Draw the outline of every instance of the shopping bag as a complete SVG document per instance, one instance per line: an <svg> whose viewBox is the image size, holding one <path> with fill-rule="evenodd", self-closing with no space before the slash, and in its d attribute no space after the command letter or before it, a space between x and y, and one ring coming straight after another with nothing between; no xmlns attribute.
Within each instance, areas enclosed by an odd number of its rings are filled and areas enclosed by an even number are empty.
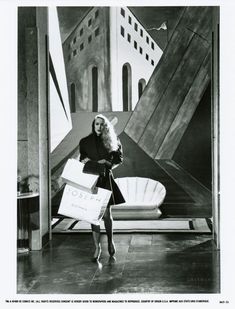
<svg viewBox="0 0 235 309"><path fill-rule="evenodd" d="M103 215L105 211L111 195L111 191L101 188L97 188L97 193L93 194L83 190L74 187L70 185L66 184L65 187L59 208L58 213L65 216L73 218L77 220L85 221L92 224L99 225Z"/></svg>
<svg viewBox="0 0 235 309"><path fill-rule="evenodd" d="M95 191L95 187L99 177L98 175L94 175L83 173L84 164L79 161L75 159L69 159L66 164L62 173L61 177L64 182L73 186L77 188L79 188L89 192L92 193Z"/></svg>

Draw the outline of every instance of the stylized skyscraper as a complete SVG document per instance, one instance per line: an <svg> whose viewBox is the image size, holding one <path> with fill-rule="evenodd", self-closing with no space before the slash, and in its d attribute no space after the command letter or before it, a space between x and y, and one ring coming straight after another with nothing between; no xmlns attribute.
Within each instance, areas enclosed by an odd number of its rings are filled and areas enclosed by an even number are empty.
<svg viewBox="0 0 235 309"><path fill-rule="evenodd" d="M64 55L70 100L71 111L128 111L133 110L139 99L154 69L161 57L162 51L146 30L128 8L124 7L93 7L68 37L63 44Z"/></svg>

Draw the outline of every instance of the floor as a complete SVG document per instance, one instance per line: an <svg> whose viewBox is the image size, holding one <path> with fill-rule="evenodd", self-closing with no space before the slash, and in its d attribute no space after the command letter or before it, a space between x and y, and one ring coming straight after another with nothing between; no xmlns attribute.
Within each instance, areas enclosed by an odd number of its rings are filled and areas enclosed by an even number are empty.
<svg viewBox="0 0 235 309"><path fill-rule="evenodd" d="M93 248L92 237L90 233L76 234L55 234L50 244L46 245L42 250L18 255L18 293L23 294L99 294L128 293L218 293L220 289L219 278L219 251L215 247L210 235L200 234L172 233L145 234L141 233L115 234L114 238L116 245L116 260L110 259L107 250L106 234L101 234L102 255L99 263L92 263Z"/></svg>

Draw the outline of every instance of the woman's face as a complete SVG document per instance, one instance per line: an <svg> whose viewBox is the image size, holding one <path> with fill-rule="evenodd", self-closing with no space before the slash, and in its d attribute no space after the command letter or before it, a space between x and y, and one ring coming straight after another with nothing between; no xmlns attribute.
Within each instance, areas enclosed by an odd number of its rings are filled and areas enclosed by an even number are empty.
<svg viewBox="0 0 235 309"><path fill-rule="evenodd" d="M104 120L100 118L96 118L95 121L94 126L95 132L98 136L103 132L104 124Z"/></svg>

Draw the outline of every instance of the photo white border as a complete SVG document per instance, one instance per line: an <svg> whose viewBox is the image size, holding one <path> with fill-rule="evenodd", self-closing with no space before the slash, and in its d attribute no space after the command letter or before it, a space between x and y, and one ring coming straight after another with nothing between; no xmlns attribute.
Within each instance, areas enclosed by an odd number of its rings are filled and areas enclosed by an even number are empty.
<svg viewBox="0 0 235 309"><path fill-rule="evenodd" d="M235 156L234 140L235 134L235 27L235 2L227 0L221 1L200 0L182 1L96 1L59 1L54 0L28 1L6 1L0 0L0 36L1 40L0 63L1 98L0 131L2 144L0 165L2 174L0 178L0 189L2 197L1 244L2 249L1 260L1 292L0 303L5 304L7 299L16 300L39 300L86 299L91 300L90 304L82 303L84 307L91 304L101 308L104 304L91 303L93 299L139 300L143 299L168 301L172 299L190 300L209 299L209 304L187 303L181 303L176 305L208 306L213 307L221 306L221 302L230 302L224 305L234 307L235 301L234 280L235 248L234 244L235 226L234 198L235 184L235 175L233 163ZM15 250L16 238L16 200L15 196L16 188L16 178L17 164L16 160L17 140L17 21L17 6L89 6L87 5L104 6L206 6L220 6L220 168L221 198L220 202L221 262L221 293L217 294L123 294L101 295L46 295L16 294L16 254ZM138 304L128 303L114 304L118 306L151 306L155 307L162 304L166 309L174 304L166 303L160 303Z"/></svg>

